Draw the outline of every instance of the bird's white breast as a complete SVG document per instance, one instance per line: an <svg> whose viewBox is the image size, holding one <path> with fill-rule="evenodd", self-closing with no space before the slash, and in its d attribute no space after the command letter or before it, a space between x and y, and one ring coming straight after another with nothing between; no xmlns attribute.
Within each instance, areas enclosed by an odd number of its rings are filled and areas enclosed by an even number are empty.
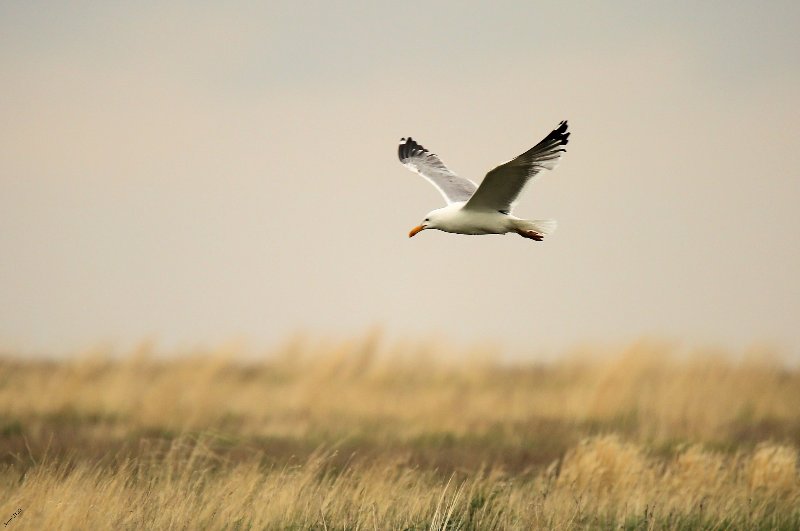
<svg viewBox="0 0 800 531"><path fill-rule="evenodd" d="M463 210L463 203L456 203L445 208L437 220L437 228L446 232L475 235L486 234L503 234L512 230L509 216L499 212Z"/></svg>

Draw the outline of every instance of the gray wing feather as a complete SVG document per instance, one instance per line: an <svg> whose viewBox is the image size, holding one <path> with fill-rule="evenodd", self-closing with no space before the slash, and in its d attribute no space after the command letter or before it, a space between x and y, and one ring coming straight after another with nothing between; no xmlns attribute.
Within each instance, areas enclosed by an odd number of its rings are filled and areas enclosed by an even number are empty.
<svg viewBox="0 0 800 531"><path fill-rule="evenodd" d="M473 182L457 175L444 165L437 155L432 153L409 137L401 139L398 151L399 160L407 167L430 181L440 192L448 204L456 202L467 201L477 189L477 185Z"/></svg>
<svg viewBox="0 0 800 531"><path fill-rule="evenodd" d="M520 193L528 182L544 169L552 169L557 165L567 143L570 134L567 130L568 125L566 121L562 121L552 132L534 147L510 161L495 168L488 172L478 189L464 207L464 209L501 211L506 213L510 213Z"/></svg>

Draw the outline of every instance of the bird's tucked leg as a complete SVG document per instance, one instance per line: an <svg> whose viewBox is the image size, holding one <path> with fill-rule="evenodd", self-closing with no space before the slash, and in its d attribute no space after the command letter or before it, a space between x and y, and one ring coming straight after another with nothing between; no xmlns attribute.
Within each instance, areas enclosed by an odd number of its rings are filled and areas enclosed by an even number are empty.
<svg viewBox="0 0 800 531"><path fill-rule="evenodd" d="M520 236L537 241L543 241L543 235L534 231L530 230L524 230L516 229L516 231Z"/></svg>

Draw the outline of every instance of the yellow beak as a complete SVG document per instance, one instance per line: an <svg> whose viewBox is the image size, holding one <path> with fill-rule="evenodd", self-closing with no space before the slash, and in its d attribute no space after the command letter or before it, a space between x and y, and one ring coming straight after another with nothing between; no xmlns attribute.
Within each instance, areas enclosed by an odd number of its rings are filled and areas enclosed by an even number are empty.
<svg viewBox="0 0 800 531"><path fill-rule="evenodd" d="M421 225L414 227L409 233L409 238L413 237L414 236L418 233L422 231L425 227L422 225Z"/></svg>

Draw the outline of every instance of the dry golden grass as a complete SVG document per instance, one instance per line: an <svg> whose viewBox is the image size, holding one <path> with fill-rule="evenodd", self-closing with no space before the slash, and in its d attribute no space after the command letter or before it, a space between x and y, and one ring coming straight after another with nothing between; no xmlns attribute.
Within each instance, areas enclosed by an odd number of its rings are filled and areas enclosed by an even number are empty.
<svg viewBox="0 0 800 531"><path fill-rule="evenodd" d="M797 449L800 444L800 371L757 352L740 361L700 352L681 355L661 346L639 344L617 354L590 357L574 354L548 364L508 364L480 352L452 354L424 345L383 345L374 335L338 345L296 341L256 361L246 362L225 351L162 359L146 350L117 359L97 354L66 362L0 361L0 520L20 529L521 529L623 528L797 529L800 525L800 480Z"/></svg>

